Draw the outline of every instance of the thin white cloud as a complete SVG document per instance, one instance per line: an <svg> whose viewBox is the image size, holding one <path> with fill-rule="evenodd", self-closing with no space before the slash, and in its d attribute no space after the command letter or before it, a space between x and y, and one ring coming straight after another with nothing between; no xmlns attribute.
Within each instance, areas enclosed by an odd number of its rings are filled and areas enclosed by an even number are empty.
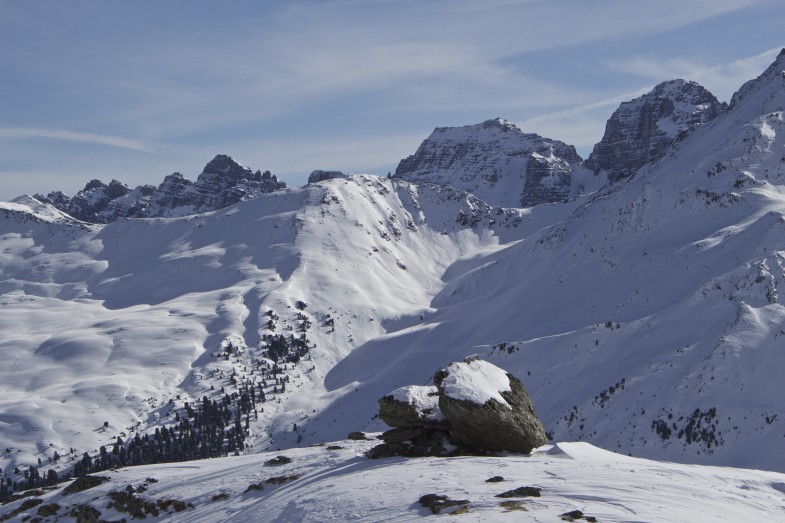
<svg viewBox="0 0 785 523"><path fill-rule="evenodd" d="M585 155L591 146L600 140L604 131L605 124L611 112L621 103L638 97L650 91L654 86L648 86L638 90L622 94L595 102L544 114L523 120L516 124L525 132L535 132L550 138L560 140L575 146Z"/></svg>
<svg viewBox="0 0 785 523"><path fill-rule="evenodd" d="M547 107L574 96L566 86L525 74L525 69L508 64L528 54L631 35L650 34L694 23L750 5L757 0L664 0L655 3L612 0L599 4L568 0L560 4L522 0L494 0L491 7L467 1L405 2L405 9L388 0L371 3L373 7L350 0L305 6L297 4L271 14L264 32L239 32L217 45L213 39L190 40L158 46L154 40L122 58L124 66L119 75L112 58L109 91L118 87L130 97L130 103L113 107L112 121L133 120L143 134L170 138L246 122L266 122L307 106L318 106L357 95L379 98L376 106L397 110L482 110L505 106L510 108Z"/></svg>
<svg viewBox="0 0 785 523"><path fill-rule="evenodd" d="M712 92L721 100L729 100L731 95L746 81L759 75L775 58L782 48L780 46L755 55L736 60L728 63L711 66L692 60L680 57L662 59L638 56L625 60L610 61L605 64L615 70L661 81L669 79L682 78L700 83Z"/></svg>
<svg viewBox="0 0 785 523"><path fill-rule="evenodd" d="M13 127L0 127L0 139L50 139L71 141L103 145L150 153L155 152L154 148L145 142L116 136L102 134L78 132L69 130Z"/></svg>

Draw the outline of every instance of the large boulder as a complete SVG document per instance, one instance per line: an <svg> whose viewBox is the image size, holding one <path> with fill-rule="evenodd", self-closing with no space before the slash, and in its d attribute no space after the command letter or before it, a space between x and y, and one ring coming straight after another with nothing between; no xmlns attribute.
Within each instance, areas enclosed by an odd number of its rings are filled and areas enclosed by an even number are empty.
<svg viewBox="0 0 785 523"><path fill-rule="evenodd" d="M412 385L399 388L378 400L380 406L379 418L391 427L414 427L419 426L440 429L449 428L449 424L439 409L439 390L434 386L420 386Z"/></svg>
<svg viewBox="0 0 785 523"><path fill-rule="evenodd" d="M439 407L452 426L451 434L456 441L470 449L481 451L527 453L547 442L545 431L535 412L531 401L520 380L496 366L484 361L474 358L461 362L456 362L437 372L433 380L439 391Z"/></svg>

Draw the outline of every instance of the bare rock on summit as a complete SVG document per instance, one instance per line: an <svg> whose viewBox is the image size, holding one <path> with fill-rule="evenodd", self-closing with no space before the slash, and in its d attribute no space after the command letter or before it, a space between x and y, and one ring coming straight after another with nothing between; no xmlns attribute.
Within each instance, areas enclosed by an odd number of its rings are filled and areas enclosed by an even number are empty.
<svg viewBox="0 0 785 523"><path fill-rule="evenodd" d="M286 188L286 184L269 172L253 171L226 155L217 155L205 167L194 183L179 173L169 174L159 186L145 185L133 189L113 179L108 185L98 180L92 180L72 198L59 191L50 192L47 196L38 194L34 197L77 219L93 223L107 223L126 218L168 217L213 211L268 193Z"/></svg>
<svg viewBox="0 0 785 523"><path fill-rule="evenodd" d="M439 407L452 426L451 434L456 441L465 447L479 451L528 453L547 442L545 431L535 412L531 401L520 380L496 366L478 359L468 359L467 361L454 363L436 373L434 381L439 391Z"/></svg>
<svg viewBox="0 0 785 523"><path fill-rule="evenodd" d="M525 133L515 125L498 117L475 125L436 128L411 156L401 160L393 177L419 184L426 183L457 188L471 193L491 206L508 207L529 207L540 204L558 202L583 193L596 177L583 167L582 160L573 146L532 133Z"/></svg>
<svg viewBox="0 0 785 523"><path fill-rule="evenodd" d="M682 80L671 80L659 84L650 92L630 101L622 103L607 121L604 135L601 141L595 145L592 153L585 164L597 174L603 172L611 183L630 176L643 166L660 158L668 147L684 133L710 121L726 111L727 106L706 89L695 82Z"/></svg>
<svg viewBox="0 0 785 523"><path fill-rule="evenodd" d="M308 180L308 184L314 184L323 181L334 179L338 179L347 178L346 174L340 171L313 170L309 176Z"/></svg>

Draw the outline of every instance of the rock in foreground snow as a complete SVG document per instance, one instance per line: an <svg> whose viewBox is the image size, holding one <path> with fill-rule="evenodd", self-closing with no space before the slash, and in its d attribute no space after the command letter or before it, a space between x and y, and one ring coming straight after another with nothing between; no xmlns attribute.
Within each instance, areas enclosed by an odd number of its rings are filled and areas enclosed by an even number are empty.
<svg viewBox="0 0 785 523"><path fill-rule="evenodd" d="M486 451L528 453L534 448L544 445L548 441L543 426L537 417L530 399L520 380L490 363L476 359L470 359L464 362L456 362L436 373L434 380L440 393L438 405L452 426L452 435L460 443L468 447Z"/></svg>
<svg viewBox="0 0 785 523"><path fill-rule="evenodd" d="M374 458L397 456L439 456L503 451L525 453L546 443L545 431L520 380L498 367L475 357L462 362L456 362L437 372L434 378L436 386L410 386L402 387L379 399L381 420L394 428L380 437L385 443L374 448L367 456Z"/></svg>

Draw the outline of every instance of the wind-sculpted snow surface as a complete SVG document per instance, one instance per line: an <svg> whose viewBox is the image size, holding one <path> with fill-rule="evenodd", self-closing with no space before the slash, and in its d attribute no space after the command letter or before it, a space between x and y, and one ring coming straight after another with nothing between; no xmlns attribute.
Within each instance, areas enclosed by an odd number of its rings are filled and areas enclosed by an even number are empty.
<svg viewBox="0 0 785 523"><path fill-rule="evenodd" d="M283 454L279 452L193 462L133 467L102 473L109 481L75 494L66 494L62 487L0 506L0 518L15 513L17 519L39 516L43 522L63 521L68 514L89 513L105 521L130 520L134 513L159 521L210 523L218 521L231 523L292 521L322 523L328 521L391 522L420 521L433 513L418 501L428 494L466 502L443 511L438 518L465 522L510 521L562 521L565 514L582 515L577 521L617 522L628 521L781 521L785 515L782 500L785 489L785 477L782 473L658 462L618 455L583 443L562 443L542 447L529 456L498 456L369 460L362 455L374 442L340 441L329 445L287 450L284 455L292 461L272 468L265 465ZM460 515L449 512L463 508ZM521 493L510 498L510 491ZM537 491L539 496L526 496Z"/></svg>

